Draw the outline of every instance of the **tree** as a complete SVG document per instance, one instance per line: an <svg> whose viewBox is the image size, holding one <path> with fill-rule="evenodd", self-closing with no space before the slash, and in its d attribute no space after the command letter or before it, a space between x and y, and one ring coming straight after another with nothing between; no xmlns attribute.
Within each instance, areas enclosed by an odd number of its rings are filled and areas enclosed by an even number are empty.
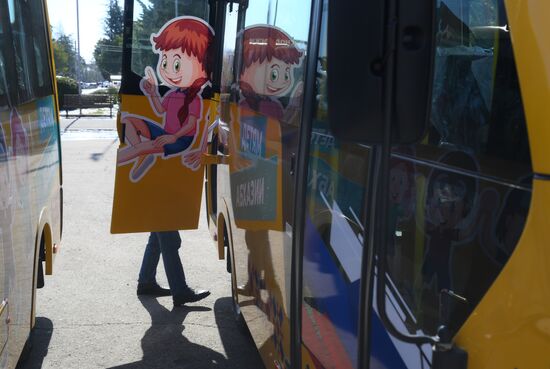
<svg viewBox="0 0 550 369"><path fill-rule="evenodd" d="M104 21L104 33L105 37L99 40L96 44L94 51L94 58L101 73L105 79L109 79L111 74L121 74L122 52L123 17L122 9L121 9L116 0L110 0L107 9L107 15Z"/></svg>
<svg viewBox="0 0 550 369"><path fill-rule="evenodd" d="M56 73L61 76L72 77L70 78L76 79L77 75L76 68L77 53L75 48L75 44L71 36L66 35L60 32L57 37L52 40L54 52L54 59L56 67ZM80 70L85 66L85 61L80 57Z"/></svg>
<svg viewBox="0 0 550 369"><path fill-rule="evenodd" d="M121 74L122 54L122 35L113 41L111 41L107 38L100 39L96 44L94 51L94 57L96 64L100 71L104 79L110 79L110 75L114 75Z"/></svg>
<svg viewBox="0 0 550 369"><path fill-rule="evenodd" d="M204 19L207 14L207 10L208 2L204 0L173 0L158 0L150 1L136 0L134 12L141 8L141 11L133 25L132 50L132 69L138 73L143 73L146 66L156 66L159 57L151 51L151 46L150 37L152 33L157 33L164 24L169 20L177 16L193 16Z"/></svg>
<svg viewBox="0 0 550 369"><path fill-rule="evenodd" d="M114 42L123 34L123 13L122 9L118 4L117 0L110 0L108 5L107 16L104 22L104 31L105 35L109 41Z"/></svg>

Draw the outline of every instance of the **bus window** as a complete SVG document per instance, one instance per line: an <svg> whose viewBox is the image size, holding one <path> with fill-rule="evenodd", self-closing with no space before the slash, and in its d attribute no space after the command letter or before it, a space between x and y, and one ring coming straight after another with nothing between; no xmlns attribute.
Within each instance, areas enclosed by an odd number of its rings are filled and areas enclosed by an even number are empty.
<svg viewBox="0 0 550 369"><path fill-rule="evenodd" d="M209 10L208 1L202 0L180 1L182 0L151 0L146 3L139 1L134 2L132 45L131 70L138 75L143 75L144 71L147 66L156 66L158 61L158 56L151 52L151 34L157 33L168 20L181 16L194 16L206 20L208 19Z"/></svg>
<svg viewBox="0 0 550 369"><path fill-rule="evenodd" d="M23 21L28 15L28 5L23 2L14 2L10 0L9 11L15 52L14 57L17 70L18 82L17 86L19 101L24 102L28 101L32 98L33 94L34 79L32 75L35 71L33 58L29 47L31 43L29 41L30 35L28 23Z"/></svg>
<svg viewBox="0 0 550 369"><path fill-rule="evenodd" d="M468 0L438 0L433 98L430 128L424 140L416 145L394 147L390 168L387 262L389 277L387 292L399 303L385 306L391 316L397 317L393 324L405 333L436 335L438 326L447 325L452 335L456 334L495 280L508 260L522 233L530 204L532 172L525 118L504 4L499 0L488 1ZM419 352L418 362L429 361L429 348Z"/></svg>
<svg viewBox="0 0 550 369"><path fill-rule="evenodd" d="M10 14L8 6L5 2L0 1L0 106L5 107L12 104L10 103L16 99L15 85L13 78L9 78L9 76L16 76L14 58L10 56L14 55L13 46L9 24Z"/></svg>
<svg viewBox="0 0 550 369"><path fill-rule="evenodd" d="M366 235L363 227L366 210L365 201L367 182L369 178L371 151L369 147L343 142L334 138L330 129L327 112L329 108L326 95L327 69L326 37L327 33L327 15L326 10L323 14L320 48L317 60L316 102L310 135L309 163L307 170L306 214L304 235L302 321L302 342L308 355L303 356L302 367L317 367L303 358L310 356L324 368L344 368L349 369L358 367L358 353L361 262Z"/></svg>
<svg viewBox="0 0 550 369"><path fill-rule="evenodd" d="M6 65L4 61L4 58L2 50L0 48L0 109L7 107L8 103L8 94L9 88L8 90L7 80L5 76L5 71ZM2 37L1 33L0 32L0 37Z"/></svg>
<svg viewBox="0 0 550 369"><path fill-rule="evenodd" d="M52 86L49 77L50 66L48 61L49 57L46 31L43 26L45 19L40 0L34 0L26 2L9 2L10 21L15 51L15 62L18 79L17 87L19 100L21 102L26 102L37 97L44 97L52 94Z"/></svg>
<svg viewBox="0 0 550 369"><path fill-rule="evenodd" d="M49 59L49 51L46 31L43 26L45 17L40 0L29 0L29 8L31 11L31 19L30 23L32 28L32 50L34 51L34 55L36 71L36 87L38 96L43 97L52 94L52 88L51 81L49 77L50 68Z"/></svg>

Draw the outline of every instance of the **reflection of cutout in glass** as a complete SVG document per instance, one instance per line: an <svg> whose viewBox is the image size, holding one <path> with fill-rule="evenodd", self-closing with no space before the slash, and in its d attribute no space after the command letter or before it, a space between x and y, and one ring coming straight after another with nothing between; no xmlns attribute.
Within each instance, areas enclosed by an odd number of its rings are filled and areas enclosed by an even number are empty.
<svg viewBox="0 0 550 369"><path fill-rule="evenodd" d="M303 88L301 82L294 84L293 69L300 65L303 53L297 48L290 36L276 27L264 25L248 27L241 33L242 47L242 61L240 73L239 86L244 99L241 103L241 107L246 107L260 112L265 115L272 116L278 119L282 119L285 113L282 103L276 98L287 95L292 89L290 105L297 105L291 101L301 98Z"/></svg>

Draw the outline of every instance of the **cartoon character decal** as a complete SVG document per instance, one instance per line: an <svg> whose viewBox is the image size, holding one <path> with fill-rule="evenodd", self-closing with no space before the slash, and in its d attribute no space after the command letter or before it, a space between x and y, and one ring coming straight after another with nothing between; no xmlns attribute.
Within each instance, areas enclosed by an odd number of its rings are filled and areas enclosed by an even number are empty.
<svg viewBox="0 0 550 369"><path fill-rule="evenodd" d="M17 198L17 204L18 208L24 207L24 204L28 203L30 194L29 184L26 176L29 170L29 152L30 148L29 141L29 136L24 126L23 119L17 109L12 108L10 115L11 143L12 155L14 163L15 186L14 190L18 193L13 197ZM28 120L28 115L24 115Z"/></svg>
<svg viewBox="0 0 550 369"><path fill-rule="evenodd" d="M281 29L270 25L255 25L246 28L238 36L240 62L238 68L238 78L235 84L237 104L232 104L231 126L230 130L232 137L221 137L221 142L229 142L230 152L234 152L230 163L231 179L231 188L237 226L249 229L264 229L280 230L284 229L285 210L283 197L292 198L289 188L285 188L286 183L284 174L289 172L291 168L283 168L291 161L290 157L298 143L290 141L296 137L303 89L299 70L303 55L293 39Z"/></svg>
<svg viewBox="0 0 550 369"><path fill-rule="evenodd" d="M282 30L276 27L267 25L257 25L246 28L242 33L242 60L238 85L241 95L240 108L248 108L281 121L288 121L288 112L295 107L294 100L301 97L303 90L303 82L295 83L294 78L294 69L300 66L303 54L297 47L291 37ZM288 95L292 88L291 100L285 109L278 98Z"/></svg>
<svg viewBox="0 0 550 369"><path fill-rule="evenodd" d="M150 35L153 56L157 56L156 67L144 65L142 77L135 79L125 76L122 85L120 117L118 123L120 145L118 149L111 229L112 233L146 232L180 229L197 229L203 186L203 160L207 147L208 134L217 124L218 101L211 86L211 59L214 32L207 22L199 18L188 16L182 16L167 20L157 32Z"/></svg>
<svg viewBox="0 0 550 369"><path fill-rule="evenodd" d="M126 112L122 113L122 122L125 127L125 147L119 150L117 162L119 166L133 164L130 174L131 182L138 182L151 169L158 157L168 158L181 155L182 165L196 172L201 166L201 157L206 148L207 129L201 129L200 121L203 117L203 100L201 95L206 86L210 86L208 64L211 44L214 37L214 30L200 18L185 16L169 20L157 33L150 36L153 52L159 55L156 71L162 84L169 87L169 91L162 96L159 93L157 77L152 67L145 67L145 77L141 80L140 89L148 99L154 113L161 119L161 123L148 118ZM196 141L200 143L197 148L191 149Z"/></svg>

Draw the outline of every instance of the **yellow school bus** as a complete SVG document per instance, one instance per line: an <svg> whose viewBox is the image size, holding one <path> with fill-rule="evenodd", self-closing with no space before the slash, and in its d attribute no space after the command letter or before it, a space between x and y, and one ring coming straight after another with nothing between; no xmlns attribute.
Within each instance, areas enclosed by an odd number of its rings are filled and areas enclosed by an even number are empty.
<svg viewBox="0 0 550 369"><path fill-rule="evenodd" d="M36 288L44 287L44 274L52 274L53 259L59 247L61 235L62 192L61 185L61 156L59 132L57 98L50 32L45 1L40 0L20 1L1 0L0 5L0 368L15 368L35 323Z"/></svg>
<svg viewBox="0 0 550 369"><path fill-rule="evenodd" d="M266 1L189 2L171 17L193 16L199 7L214 32L211 82L215 104L201 128L210 134L202 162L206 171L207 218L221 258L227 260L236 315L246 324L267 368L544 368L548 366L550 300L545 275L549 262L545 246L547 184L550 174L545 145L550 139L547 127L549 33L544 17L550 9L545 1L495 0L371 1L272 0ZM136 54L152 44L147 38L131 50ZM163 59L154 54L148 65L163 68ZM126 21L134 26L139 19L126 16ZM145 84L146 72L133 82ZM143 230L161 229L143 223ZM180 213L174 207L170 220ZM182 221L190 212L181 210ZM137 168L145 159L132 162Z"/></svg>

